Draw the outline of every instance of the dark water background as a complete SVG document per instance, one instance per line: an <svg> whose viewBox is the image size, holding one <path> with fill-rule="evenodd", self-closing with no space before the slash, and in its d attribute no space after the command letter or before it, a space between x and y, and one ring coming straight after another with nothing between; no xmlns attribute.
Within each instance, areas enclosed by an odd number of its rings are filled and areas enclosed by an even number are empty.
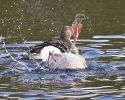
<svg viewBox="0 0 125 100"><path fill-rule="evenodd" d="M80 99L91 100L125 100L125 43L125 0L0 0L0 64L0 68L1 72L0 77L0 99L4 100L8 99L17 100L29 100L54 99L63 100L61 99L70 100ZM32 66L36 66L29 61L23 61L19 60L21 54L25 54L30 47L47 39L56 36L64 25L71 25L74 20L76 14L81 14L79 13L84 13L87 18L84 22L84 28L81 33L77 45L81 55L85 57L88 63L91 68L87 70L75 71L51 71L45 70L29 72L24 71L28 66L28 70L32 70ZM15 66L23 71L19 72L7 72ZM25 67L24 62L26 65Z"/></svg>

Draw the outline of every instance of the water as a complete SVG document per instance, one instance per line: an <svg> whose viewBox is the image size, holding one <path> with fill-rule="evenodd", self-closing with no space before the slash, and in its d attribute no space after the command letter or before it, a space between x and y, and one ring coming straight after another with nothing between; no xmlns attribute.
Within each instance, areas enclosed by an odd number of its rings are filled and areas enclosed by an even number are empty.
<svg viewBox="0 0 125 100"><path fill-rule="evenodd" d="M103 100L107 99L108 100L125 100L125 73L124 69L125 65L125 48L124 44L125 40L125 29L124 27L125 21L124 17L125 13L124 1L120 0L119 1L115 0L108 1L102 0L100 1L96 0L92 1L84 0L75 1L71 0L66 1L60 0L55 0L55 3L51 0L48 2L44 0L32 1L34 0L15 0L11 1L1 1L0 4L1 5L0 10L0 18L1 22L0 27L0 65L0 99L7 100L5 99L20 100L28 100L55 99L60 100L64 99L69 100L67 99ZM61 27L65 25L70 25L74 21L75 15L80 13L84 13L88 17L84 22L84 27L77 42L77 47L79 48L80 54L86 58L89 68L85 70L77 70L73 71L69 70L55 70L43 69L39 67L39 63L33 60L27 60L21 59L21 55L25 55L30 48L36 44L41 43L47 39L56 35L60 31ZM37 65L37 69L35 69Z"/></svg>
<svg viewBox="0 0 125 100"><path fill-rule="evenodd" d="M27 47L33 46L33 45L37 43L41 43L41 41L30 41L24 44L25 43L19 44L2 44L1 42L1 53L0 58L1 72L1 79L0 88L1 92L0 93L0 97L4 99L10 98L11 99L34 99L32 100L39 99L59 99L59 100L64 98L67 99L77 99L77 98L81 99L85 98L86 99L93 99L97 100L110 99L120 99L124 100L125 95L124 94L125 90L125 86L124 85L125 79L124 74L125 76L124 67L124 60L125 56L124 49L124 42L122 42L122 38L124 41L124 36L120 35L121 42L118 44L122 46L119 49L116 45L114 49L113 46L117 44L119 42L117 42L111 39L116 38L113 34L111 38L107 36L95 36L91 38L85 39L81 39L77 41L77 45L80 51L80 54L84 56L89 64L88 63L90 69L85 70L69 71L49 70L45 69L41 69L41 71L36 70L32 71L35 65L36 66L38 65L35 63L31 63L30 61L26 60L20 60L20 55L25 54L26 52ZM11 71L9 70L14 68L11 66L15 66L17 68L16 72L9 72ZM15 62L14 60L9 57L8 52L14 57ZM5 47L9 51L7 52L5 51ZM26 67L27 65L28 69L27 71ZM118 70L114 68L118 68L120 70ZM26 66L22 64L27 64ZM102 38L101 40L99 39ZM17 62L19 61L20 63Z"/></svg>

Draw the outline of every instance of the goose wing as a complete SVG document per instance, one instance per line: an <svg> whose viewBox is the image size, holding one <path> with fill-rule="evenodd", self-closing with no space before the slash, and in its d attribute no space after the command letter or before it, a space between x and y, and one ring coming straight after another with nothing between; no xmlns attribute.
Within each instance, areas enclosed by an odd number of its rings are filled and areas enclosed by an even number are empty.
<svg viewBox="0 0 125 100"><path fill-rule="evenodd" d="M50 39L52 40L45 41L45 42L35 46L32 48L31 47L30 53L40 53L43 48L47 46L53 46L59 48L57 49L61 49L59 50L64 53L65 52L70 52L70 50L72 43L68 41L65 41L61 39Z"/></svg>

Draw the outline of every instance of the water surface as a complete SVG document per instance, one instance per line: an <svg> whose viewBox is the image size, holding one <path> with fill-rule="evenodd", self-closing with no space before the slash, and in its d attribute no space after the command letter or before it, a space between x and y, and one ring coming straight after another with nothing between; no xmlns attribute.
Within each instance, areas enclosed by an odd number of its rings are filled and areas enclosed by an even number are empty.
<svg viewBox="0 0 125 100"><path fill-rule="evenodd" d="M104 0L97 1L99 0L77 0L79 1L70 0L66 1L62 0L36 0L38 1L30 0L12 0L14 1L6 0L2 0L0 3L0 39L0 99L6 100L7 99L31 100L52 99L63 100L74 99L101 100L108 100L112 99L117 100L125 100L125 62L125 44L124 46L125 38L125 5L124 7L125 1L121 0L112 0L108 1ZM84 27L77 42L77 46L80 52L80 54L86 58L89 68L85 70L77 70L73 71L67 70L52 70L44 69L36 70L34 69L37 65L39 68L39 63L33 60L21 60L21 55L26 55L29 48L44 41L49 38L56 36L64 25L69 25L74 21L75 15L80 13L84 13L88 18L84 22Z"/></svg>

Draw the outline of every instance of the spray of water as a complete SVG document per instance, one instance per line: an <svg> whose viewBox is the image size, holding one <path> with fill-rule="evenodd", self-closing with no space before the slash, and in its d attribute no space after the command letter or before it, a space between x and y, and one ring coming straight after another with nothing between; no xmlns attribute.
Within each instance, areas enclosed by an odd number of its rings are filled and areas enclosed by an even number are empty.
<svg viewBox="0 0 125 100"><path fill-rule="evenodd" d="M45 69L41 67L40 62L39 63L36 61L35 60L31 55L28 55L31 60L32 60L34 64L36 64L35 68L38 69L38 68L43 69ZM26 45L26 46L29 51L27 52L30 52L30 49L28 45ZM26 43L25 41L24 44ZM42 61L42 60L41 59L41 61Z"/></svg>
<svg viewBox="0 0 125 100"><path fill-rule="evenodd" d="M85 28L87 29L85 30L89 30L87 31L92 32L93 31L92 27L92 23L90 18L85 14L85 11L81 12L83 13L76 14L75 19L72 24L79 24L86 23L86 26L89 26Z"/></svg>
<svg viewBox="0 0 125 100"><path fill-rule="evenodd" d="M7 50L5 41L3 41L3 46L6 52L11 58L11 59L19 64L23 65L21 66L25 66L25 67L28 71L28 67L25 65L26 64L22 62L17 60L17 59L13 57L9 51Z"/></svg>
<svg viewBox="0 0 125 100"><path fill-rule="evenodd" d="M74 19L73 24L80 24L85 20L87 19L87 15L86 17L85 14L76 14L75 21Z"/></svg>
<svg viewBox="0 0 125 100"><path fill-rule="evenodd" d="M32 60L33 63L34 63L33 65L34 65L34 68L31 69L31 68L28 67L25 62L22 62L23 61L17 60L15 57L12 56L12 54L7 50L5 41L3 41L3 47L5 49L5 51L15 63L19 64L17 66L14 66L12 64L11 69L17 72L18 71L18 72L29 72L36 69L38 69L38 68L42 70L42 69L39 63L36 61L32 57L30 57L31 58L30 60ZM29 49L29 46L26 47ZM21 65L20 67L19 65ZM19 67L18 66L19 66ZM21 67L21 68L20 68Z"/></svg>

